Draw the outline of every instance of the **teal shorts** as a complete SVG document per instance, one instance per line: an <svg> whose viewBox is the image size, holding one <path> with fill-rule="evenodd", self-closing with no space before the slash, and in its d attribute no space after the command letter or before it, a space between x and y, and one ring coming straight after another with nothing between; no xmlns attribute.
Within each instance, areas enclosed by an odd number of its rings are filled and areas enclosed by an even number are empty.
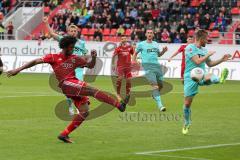
<svg viewBox="0 0 240 160"><path fill-rule="evenodd" d="M77 79L83 81L83 68L76 68L75 71L75 75Z"/></svg>
<svg viewBox="0 0 240 160"><path fill-rule="evenodd" d="M149 70L145 71L145 76L147 80L148 80L150 84L157 84L162 83L163 79L163 75L162 75L161 71L160 71Z"/></svg>
<svg viewBox="0 0 240 160"><path fill-rule="evenodd" d="M191 97L195 96L198 92L198 90L199 84L191 79L190 77L184 77L184 97Z"/></svg>

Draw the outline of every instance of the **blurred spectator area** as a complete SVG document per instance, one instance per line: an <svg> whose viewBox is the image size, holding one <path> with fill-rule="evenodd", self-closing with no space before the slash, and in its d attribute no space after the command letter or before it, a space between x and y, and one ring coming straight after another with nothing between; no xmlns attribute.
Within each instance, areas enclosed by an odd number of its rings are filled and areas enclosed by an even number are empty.
<svg viewBox="0 0 240 160"><path fill-rule="evenodd" d="M119 35L125 35L135 41L144 40L145 38L145 30L148 28L153 28L155 32L155 40L159 42L170 43L185 43L187 35L193 35L197 29L205 29L209 31L209 42L214 41L221 41L220 38L229 38L233 41L233 33L236 30L230 31L231 29L237 27L235 26L237 16L239 20L240 10L240 2L237 0L155 0L151 1L147 0L97 0L71 0L67 7L63 8L56 13L50 20L51 26L58 34L65 34L67 26L71 24L75 24L79 27L80 33L79 37L86 40L107 41L119 41ZM46 5L46 12L51 11L51 5ZM43 37L48 38L48 33L42 31ZM54 4L61 3L56 1Z"/></svg>

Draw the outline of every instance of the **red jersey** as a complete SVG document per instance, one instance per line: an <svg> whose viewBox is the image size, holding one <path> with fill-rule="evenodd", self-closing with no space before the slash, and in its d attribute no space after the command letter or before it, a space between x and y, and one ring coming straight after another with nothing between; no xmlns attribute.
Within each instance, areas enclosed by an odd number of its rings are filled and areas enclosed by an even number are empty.
<svg viewBox="0 0 240 160"><path fill-rule="evenodd" d="M130 66L131 64L131 55L133 55L134 51L133 47L129 45L125 46L120 46L116 48L113 54L117 56L118 56L117 65L117 67L121 67Z"/></svg>
<svg viewBox="0 0 240 160"><path fill-rule="evenodd" d="M85 58L75 55L65 56L64 54L60 53L56 54L48 54L43 57L42 58L43 62L47 63L51 65L53 69L57 79L59 82L60 83L68 79L76 79L75 74L75 69L78 67L83 67L87 64L87 60Z"/></svg>
<svg viewBox="0 0 240 160"><path fill-rule="evenodd" d="M186 66L185 65L185 49L187 45L185 43L183 46L182 44L178 50L178 53L182 53L182 65Z"/></svg>

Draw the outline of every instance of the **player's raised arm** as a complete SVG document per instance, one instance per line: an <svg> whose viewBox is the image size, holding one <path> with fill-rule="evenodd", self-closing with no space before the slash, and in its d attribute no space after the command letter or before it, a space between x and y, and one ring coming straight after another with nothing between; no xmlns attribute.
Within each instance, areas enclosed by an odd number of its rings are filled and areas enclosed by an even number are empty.
<svg viewBox="0 0 240 160"><path fill-rule="evenodd" d="M213 67L223 62L228 61L231 57L231 55L230 54L227 54L223 55L223 57L221 59L213 61L209 59L209 60L206 61L206 63L209 67Z"/></svg>
<svg viewBox="0 0 240 160"><path fill-rule="evenodd" d="M204 62L208 61L209 57L213 55L215 52L216 51L209 51L208 54L204 55L206 56L200 57L197 55L195 55L191 58L194 63L198 65Z"/></svg>
<svg viewBox="0 0 240 160"><path fill-rule="evenodd" d="M87 62L86 67L91 69L94 68L94 67L96 63L97 51L95 50L91 50L91 61L89 62Z"/></svg>
<svg viewBox="0 0 240 160"><path fill-rule="evenodd" d="M50 26L48 22L48 17L44 17L43 20L44 24L46 25L47 29L50 34L54 39L58 40L59 36L58 34L53 31L53 30Z"/></svg>
<svg viewBox="0 0 240 160"><path fill-rule="evenodd" d="M33 60L29 62L18 68L8 71L7 72L7 76L9 77L17 75L18 73L25 69L30 68L33 66L38 65L36 64L46 63L40 58Z"/></svg>
<svg viewBox="0 0 240 160"><path fill-rule="evenodd" d="M179 53L178 49L177 51L173 53L173 54L168 60L169 63L173 58L179 54Z"/></svg>
<svg viewBox="0 0 240 160"><path fill-rule="evenodd" d="M167 52L168 49L167 46L164 46L162 51L158 53L158 57L160 57L166 52Z"/></svg>

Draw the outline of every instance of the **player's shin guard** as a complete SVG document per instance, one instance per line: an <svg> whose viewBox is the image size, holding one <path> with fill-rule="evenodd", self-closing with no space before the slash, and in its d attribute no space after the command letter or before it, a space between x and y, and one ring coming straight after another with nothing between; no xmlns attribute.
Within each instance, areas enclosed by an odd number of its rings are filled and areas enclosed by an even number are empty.
<svg viewBox="0 0 240 160"><path fill-rule="evenodd" d="M120 95L121 88L122 80L118 79L117 79L116 86L117 90L117 94Z"/></svg>
<svg viewBox="0 0 240 160"><path fill-rule="evenodd" d="M126 84L126 94L129 95L130 93L131 85L131 81L127 81Z"/></svg>
<svg viewBox="0 0 240 160"><path fill-rule="evenodd" d="M88 115L88 112L82 112L78 114L73 118L73 119L71 123L67 126L61 134L63 136L67 136L77 128L81 125L81 123L85 120Z"/></svg>
<svg viewBox="0 0 240 160"><path fill-rule="evenodd" d="M98 92L97 90L93 97L102 102L104 102L111 105L116 107L119 108L121 104L120 103L120 102L116 100L107 94L102 91L98 90Z"/></svg>
<svg viewBox="0 0 240 160"><path fill-rule="evenodd" d="M190 106L185 106L184 104L183 108L184 116L184 125L186 126L190 125L191 121L191 110Z"/></svg>
<svg viewBox="0 0 240 160"><path fill-rule="evenodd" d="M154 89L153 92L153 97L156 102L159 109L163 107L163 105L161 101L161 98L160 93L158 89Z"/></svg>

